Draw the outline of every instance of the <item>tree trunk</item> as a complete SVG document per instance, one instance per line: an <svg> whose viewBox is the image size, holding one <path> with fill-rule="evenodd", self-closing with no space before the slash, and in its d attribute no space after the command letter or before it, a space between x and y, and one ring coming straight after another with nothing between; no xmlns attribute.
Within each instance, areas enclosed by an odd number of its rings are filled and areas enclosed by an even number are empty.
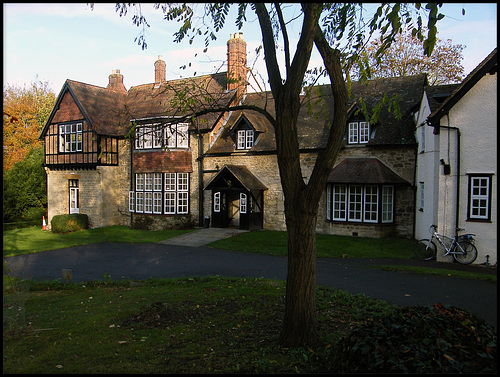
<svg viewBox="0 0 500 377"><path fill-rule="evenodd" d="M315 344L318 340L315 294L316 282L316 232L317 211L305 210L304 205L300 205L288 210L286 216L287 222L288 244L288 268L286 284L286 294L285 313L283 326L279 341L283 346L294 347Z"/></svg>

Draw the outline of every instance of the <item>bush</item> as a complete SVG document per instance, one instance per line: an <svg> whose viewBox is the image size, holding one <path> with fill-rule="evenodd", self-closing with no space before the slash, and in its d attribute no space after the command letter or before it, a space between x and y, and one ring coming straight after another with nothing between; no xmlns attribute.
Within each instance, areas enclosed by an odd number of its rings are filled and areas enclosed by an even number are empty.
<svg viewBox="0 0 500 377"><path fill-rule="evenodd" d="M481 319L456 307L449 307L437 304L433 307L417 307L403 308L379 321L362 325L354 329L340 341L329 366L338 372L359 373L497 373L497 336L495 330Z"/></svg>
<svg viewBox="0 0 500 377"><path fill-rule="evenodd" d="M65 233L74 231L79 230L88 229L88 216L85 214L71 214L67 215L57 215L52 217L51 224L51 231L54 233Z"/></svg>
<svg viewBox="0 0 500 377"><path fill-rule="evenodd" d="M31 220L30 216L38 215L41 223L41 210L37 208L45 208L47 204L46 174L43 167L44 157L44 146L31 150L24 159L18 162L10 169L4 172L3 183L3 189L4 197L3 201L4 211L4 222L14 222L26 220Z"/></svg>

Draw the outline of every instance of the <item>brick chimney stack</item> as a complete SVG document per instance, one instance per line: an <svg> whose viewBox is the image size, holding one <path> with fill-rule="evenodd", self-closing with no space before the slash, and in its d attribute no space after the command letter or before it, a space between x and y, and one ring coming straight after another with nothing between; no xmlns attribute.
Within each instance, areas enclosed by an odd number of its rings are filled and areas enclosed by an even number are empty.
<svg viewBox="0 0 500 377"><path fill-rule="evenodd" d="M161 84L161 83L166 81L166 65L165 61L162 60L162 56L160 55L159 54L158 59L154 64L155 68L155 84Z"/></svg>
<svg viewBox="0 0 500 377"><path fill-rule="evenodd" d="M247 64L246 43L243 39L243 33L230 34L230 38L227 43L228 81L227 88L229 91L237 89L237 103L240 102L247 89L247 73L248 71Z"/></svg>
<svg viewBox="0 0 500 377"><path fill-rule="evenodd" d="M119 69L115 69L117 70L113 70L111 75L109 75L109 83L107 87L107 89L112 90L110 91L122 92L126 93L127 91L123 83L123 75L121 74Z"/></svg>

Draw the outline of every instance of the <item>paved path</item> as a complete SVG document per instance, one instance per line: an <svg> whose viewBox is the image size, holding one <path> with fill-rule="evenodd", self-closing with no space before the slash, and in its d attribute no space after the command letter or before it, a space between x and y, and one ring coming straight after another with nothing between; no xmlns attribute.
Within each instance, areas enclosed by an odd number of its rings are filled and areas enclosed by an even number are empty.
<svg viewBox="0 0 500 377"><path fill-rule="evenodd" d="M249 231L229 228L206 228L197 230L172 238L159 242L160 244L175 245L187 246L192 247L198 247L206 245L218 240L228 238L240 233L248 232Z"/></svg>
<svg viewBox="0 0 500 377"><path fill-rule="evenodd" d="M165 278L218 275L228 277L260 277L286 280L287 259L283 257L220 250L204 246L193 247L175 244L178 240L170 240L170 245L166 242L143 244L118 243L110 242L72 247L33 254L4 258L13 276L43 280L62 279L62 269L71 269L74 282L102 279L106 273L113 279L125 279L138 280L152 277ZM443 304L456 306L472 312L497 327L497 284L483 281L386 271L370 268L378 264L418 264L427 266L484 271L481 267L446 264L413 260L385 259L361 259L317 258L317 283L356 294L362 294L402 306ZM206 231L190 232L192 239L199 238L198 245L202 239L209 242Z"/></svg>

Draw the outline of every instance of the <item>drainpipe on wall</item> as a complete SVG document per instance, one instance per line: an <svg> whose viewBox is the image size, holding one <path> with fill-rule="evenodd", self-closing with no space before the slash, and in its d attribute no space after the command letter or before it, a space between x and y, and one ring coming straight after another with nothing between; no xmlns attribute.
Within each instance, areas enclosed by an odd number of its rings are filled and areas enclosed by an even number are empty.
<svg viewBox="0 0 500 377"><path fill-rule="evenodd" d="M199 185L198 183L199 197L199 226L203 228L204 218L204 203L203 180L203 172L204 166L203 161L204 157L203 146L203 136L198 126L198 159L197 157L198 165L198 179Z"/></svg>

